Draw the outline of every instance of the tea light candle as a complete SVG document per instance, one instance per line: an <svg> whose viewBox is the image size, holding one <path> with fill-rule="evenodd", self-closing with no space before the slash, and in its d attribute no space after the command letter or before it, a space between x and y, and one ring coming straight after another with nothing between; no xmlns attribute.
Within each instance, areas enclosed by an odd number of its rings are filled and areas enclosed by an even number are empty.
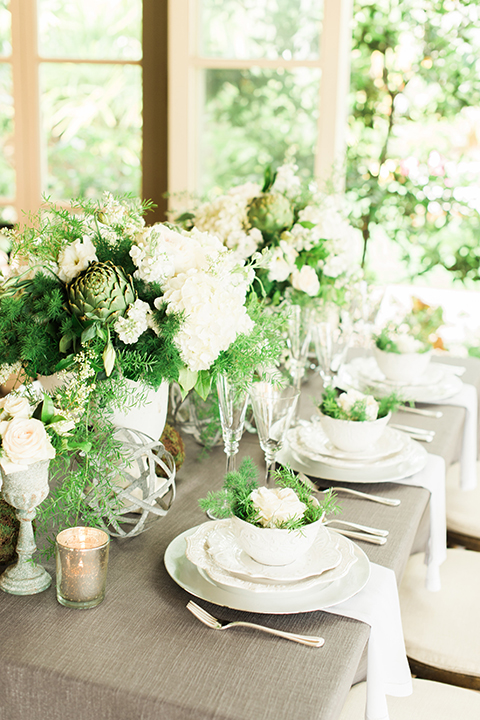
<svg viewBox="0 0 480 720"><path fill-rule="evenodd" d="M101 529L86 527L67 528L58 534L56 540L57 598L58 602L64 606L81 609L87 609L95 606L104 600L109 549L109 535Z"/></svg>

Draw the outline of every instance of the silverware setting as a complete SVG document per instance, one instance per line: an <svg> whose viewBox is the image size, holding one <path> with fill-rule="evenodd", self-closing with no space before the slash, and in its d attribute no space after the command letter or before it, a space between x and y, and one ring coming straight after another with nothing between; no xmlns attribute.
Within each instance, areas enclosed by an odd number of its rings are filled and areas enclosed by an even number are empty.
<svg viewBox="0 0 480 720"><path fill-rule="evenodd" d="M328 492L330 489L335 492L341 492L349 494L382 504L390 506L397 506L401 504L401 500L399 499L387 498L343 487L337 486L330 488L320 490L302 471L297 474L300 481L316 492Z"/></svg>
<svg viewBox="0 0 480 720"><path fill-rule="evenodd" d="M387 537L390 531L371 527L348 521L340 520L336 518L333 518L324 522L325 525L329 525L333 523L344 525L351 528L362 531L365 533L375 536L382 537ZM340 530L336 528L331 529L338 531Z"/></svg>
<svg viewBox="0 0 480 720"><path fill-rule="evenodd" d="M403 405L398 408L404 412L415 414L427 417L439 418L443 417L443 412L439 410L430 410L421 408L413 407L407 405Z"/></svg>
<svg viewBox="0 0 480 720"><path fill-rule="evenodd" d="M387 542L387 538L376 535L351 531L337 528L331 528L336 532L342 535L352 539L359 540L373 544L378 545L383 545Z"/></svg>
<svg viewBox="0 0 480 720"><path fill-rule="evenodd" d="M218 630L223 630L235 627L244 627L256 629L279 637L312 647L322 647L325 642L323 638L317 636L301 635L287 632L275 629L265 626L243 621L236 621L230 622L217 619L193 601L189 601L186 608L199 620L208 627Z"/></svg>
<svg viewBox="0 0 480 720"><path fill-rule="evenodd" d="M425 442L432 442L435 435L435 431L431 430L426 430L419 428L393 423L389 423L389 427L391 427L402 431L406 433L413 439Z"/></svg>

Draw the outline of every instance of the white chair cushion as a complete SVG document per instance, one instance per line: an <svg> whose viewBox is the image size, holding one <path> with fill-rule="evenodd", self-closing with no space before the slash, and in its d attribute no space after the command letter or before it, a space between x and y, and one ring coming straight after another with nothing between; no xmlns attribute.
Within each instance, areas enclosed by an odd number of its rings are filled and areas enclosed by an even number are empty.
<svg viewBox="0 0 480 720"><path fill-rule="evenodd" d="M480 716L480 693L470 690L432 681L417 679L413 679L413 695L406 697L387 697L390 720L478 720ZM366 682L357 684L351 689L338 720L363 720L366 694Z"/></svg>
<svg viewBox="0 0 480 720"><path fill-rule="evenodd" d="M455 463L448 469L446 477L446 508L447 526L448 530L471 536L476 538L480 538L480 463L477 462L477 473L478 481L477 486L474 490L462 491L459 487L459 472L460 468L459 463Z"/></svg>
<svg viewBox="0 0 480 720"><path fill-rule="evenodd" d="M424 577L425 573L423 553L412 555L409 559L399 591L403 628L407 653L410 658L433 667L453 672L480 677L480 553L461 549L448 549L446 562L441 567L441 577L442 589L438 592L430 592L425 589Z"/></svg>

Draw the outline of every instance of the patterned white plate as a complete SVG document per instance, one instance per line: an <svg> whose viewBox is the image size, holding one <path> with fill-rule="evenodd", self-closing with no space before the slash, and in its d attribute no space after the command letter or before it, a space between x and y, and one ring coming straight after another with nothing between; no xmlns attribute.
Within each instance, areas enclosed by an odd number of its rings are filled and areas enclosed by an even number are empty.
<svg viewBox="0 0 480 720"><path fill-rule="evenodd" d="M426 373L413 384L398 384L392 385L390 381L386 382L385 376L381 373L376 362L373 357L359 357L346 364L340 369L337 381L338 387L345 390L352 387L363 392L369 388L374 388L375 396L380 397L389 395L393 389L397 390L404 401L410 401L426 403L438 402L456 395L462 388L463 384L460 378L446 369L445 365L440 365L440 371L436 367L436 363L431 363ZM432 373L436 382L430 383L431 373Z"/></svg>
<svg viewBox="0 0 480 720"><path fill-rule="evenodd" d="M351 567L356 560L351 544L343 542L347 539L329 529L327 531L334 539L333 545L337 544L341 557L339 564L333 570L327 570L320 575L303 579L295 582L288 582L280 581L273 583L266 583L251 579L243 579L232 574L218 565L208 550L208 537L213 528L219 524L230 521L220 521L208 522L198 527L194 534L187 538L186 556L199 570L204 572L212 581L220 587L234 588L239 593L265 593L300 592L311 588L318 584L330 583L348 573Z"/></svg>
<svg viewBox="0 0 480 720"><path fill-rule="evenodd" d="M262 593L240 592L232 587L221 587L208 579L197 566L187 559L185 554L187 537L197 530L192 528L175 537L165 550L164 561L167 572L178 585L193 596L218 605L242 611L266 614L294 614L321 610L345 601L360 592L368 581L370 574L370 563L364 551L357 545L349 541L356 561L342 578L328 583L315 585L302 592L291 592L290 588L284 592L269 592Z"/></svg>
<svg viewBox="0 0 480 720"><path fill-rule="evenodd" d="M376 467L384 467L397 463L401 454L408 451L408 437L403 433L392 428L386 427L380 439L375 443L361 452L349 453L336 448L327 437L322 428L320 422L304 422L289 431L288 436L289 445L301 456L336 467L354 468L369 465Z"/></svg>
<svg viewBox="0 0 480 720"><path fill-rule="evenodd" d="M261 582L267 584L298 582L307 578L317 576L339 565L342 559L342 554L338 548L336 539L325 528L318 535L311 548L296 561L284 566L270 566L261 564L252 559L239 545L232 527L230 519L216 524L206 538L207 550L218 566L235 576L247 581Z"/></svg>

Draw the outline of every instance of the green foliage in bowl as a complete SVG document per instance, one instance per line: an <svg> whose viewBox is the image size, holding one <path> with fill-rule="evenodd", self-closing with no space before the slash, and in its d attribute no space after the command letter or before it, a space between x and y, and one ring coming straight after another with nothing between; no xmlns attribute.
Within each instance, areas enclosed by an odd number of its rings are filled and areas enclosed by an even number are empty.
<svg viewBox="0 0 480 720"><path fill-rule="evenodd" d="M258 470L252 459L247 457L242 462L237 471L226 474L223 487L219 492L209 492L205 498L199 500L199 504L202 509L219 519L235 516L257 527L265 527L258 508L252 500L252 493L259 488L258 479ZM336 496L331 489L325 493L323 501L319 500L312 494L312 490L303 483L299 479L289 467L285 466L275 472L275 484L277 489L290 488L294 492L300 502L305 504L306 508L302 516L276 522L274 526L280 529L296 530L319 520L325 515L339 512L336 502Z"/></svg>

